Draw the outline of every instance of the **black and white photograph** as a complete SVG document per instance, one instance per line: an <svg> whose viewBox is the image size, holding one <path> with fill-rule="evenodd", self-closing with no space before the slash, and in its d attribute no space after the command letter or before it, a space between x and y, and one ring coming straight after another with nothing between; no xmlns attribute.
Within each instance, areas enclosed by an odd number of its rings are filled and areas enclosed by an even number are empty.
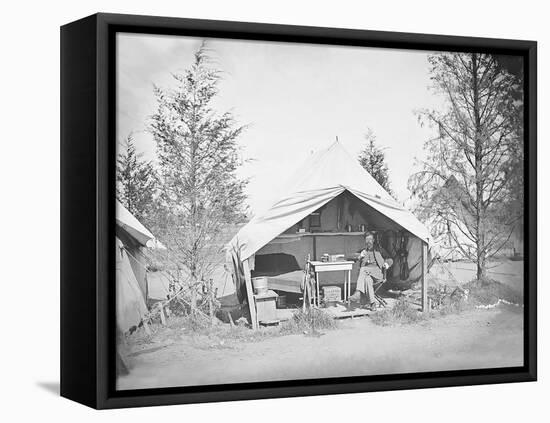
<svg viewBox="0 0 550 423"><path fill-rule="evenodd" d="M116 240L116 377L117 391L397 374L520 367L524 366L524 110L525 64L522 56L466 51L435 51L117 32L116 37Z"/></svg>
<svg viewBox="0 0 550 423"><path fill-rule="evenodd" d="M550 252L549 195L549 123L550 32L542 3L533 1L492 3L466 0L446 6L435 0L381 2L285 0L275 2L207 0L193 1L96 0L45 2L33 0L6 4L3 37L2 256L2 409L6 421L59 421L162 422L279 423L283 420L340 423L344 420L463 423L541 421L550 387L550 366L543 365L550 340L545 334L550 317L547 256Z"/></svg>

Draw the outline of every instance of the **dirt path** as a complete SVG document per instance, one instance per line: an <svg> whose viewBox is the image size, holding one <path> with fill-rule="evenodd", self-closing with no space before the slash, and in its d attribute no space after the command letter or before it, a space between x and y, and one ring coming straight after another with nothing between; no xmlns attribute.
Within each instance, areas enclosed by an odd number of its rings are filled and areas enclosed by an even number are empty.
<svg viewBox="0 0 550 423"><path fill-rule="evenodd" d="M378 374L514 366L523 365L523 309L511 306L499 306L493 309L469 311L459 315L452 315L415 325L382 327L375 325L367 318L344 321L340 329L329 331L319 337L296 335L271 338L258 342L250 342L229 346L220 345L208 348L199 348L184 338L166 347L132 357L129 363L134 367L129 375L119 378L118 389L125 389L212 384Z"/></svg>

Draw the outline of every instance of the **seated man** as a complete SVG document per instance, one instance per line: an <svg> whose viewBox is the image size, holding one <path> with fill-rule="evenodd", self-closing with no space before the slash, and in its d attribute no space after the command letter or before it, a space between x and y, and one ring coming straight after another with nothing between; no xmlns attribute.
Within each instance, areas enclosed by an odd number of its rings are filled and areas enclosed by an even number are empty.
<svg viewBox="0 0 550 423"><path fill-rule="evenodd" d="M384 259L381 252L374 247L374 234L368 231L365 235L365 248L359 254L358 260L360 260L360 269L355 292L349 299L354 302L360 302L362 296L367 295L367 305L368 303L372 309L376 303L373 284L383 279L383 274L382 269L389 269L392 265L394 261L390 258ZM383 250L385 257L389 256Z"/></svg>

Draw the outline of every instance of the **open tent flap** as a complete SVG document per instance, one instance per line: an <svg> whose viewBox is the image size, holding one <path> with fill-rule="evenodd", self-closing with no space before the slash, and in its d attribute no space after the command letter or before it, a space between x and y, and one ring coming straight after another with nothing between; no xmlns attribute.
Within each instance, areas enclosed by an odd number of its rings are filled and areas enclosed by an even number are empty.
<svg viewBox="0 0 550 423"><path fill-rule="evenodd" d="M142 293L129 261L129 259L122 242L116 237L116 318L118 329L123 333L127 331L132 327L138 325L147 313L147 307Z"/></svg>
<svg viewBox="0 0 550 423"><path fill-rule="evenodd" d="M241 260L247 259L281 233L330 201L344 190L342 187L333 187L335 188L322 189L310 192L297 193L291 197L284 198L275 204L264 214L254 218L237 233L230 243L231 250L238 250Z"/></svg>
<svg viewBox="0 0 550 423"><path fill-rule="evenodd" d="M230 249L239 249L241 260L247 259L265 245L292 226L339 195L346 190L350 192L362 201L387 217L397 224L422 240L428 242L429 230L409 211L396 202L374 178L360 166L357 160L352 157L339 142L335 142L328 148L312 155L293 175L284 187L286 194L281 195L268 209L258 214L236 234L230 243Z"/></svg>
<svg viewBox="0 0 550 423"><path fill-rule="evenodd" d="M428 242L429 233L423 224L418 221L409 211L397 205L385 202L359 191L342 186L335 187L306 192L297 193L293 196L285 198L275 204L264 214L254 218L240 230L230 243L231 248L239 251L241 260L247 259L268 243L291 227L347 190L366 204L425 242Z"/></svg>
<svg viewBox="0 0 550 423"><path fill-rule="evenodd" d="M430 233L424 224L423 224L409 211L403 207L390 204L380 201L378 199L360 191L353 189L349 189L354 195L373 208L387 217L391 220L417 237L427 243L429 242Z"/></svg>
<svg viewBox="0 0 550 423"><path fill-rule="evenodd" d="M254 254L296 224L346 191L377 212L395 225L394 229L403 229L412 234L411 240L416 240L415 251L422 251L421 244L429 242L429 231L412 213L396 202L374 178L360 166L356 159L350 156L338 141L328 148L310 156L301 168L296 171L284 187L283 194L267 209L259 213L235 235L227 247L228 261L233 269L233 275L238 294L245 291L243 286L244 280L239 263L254 259Z"/></svg>

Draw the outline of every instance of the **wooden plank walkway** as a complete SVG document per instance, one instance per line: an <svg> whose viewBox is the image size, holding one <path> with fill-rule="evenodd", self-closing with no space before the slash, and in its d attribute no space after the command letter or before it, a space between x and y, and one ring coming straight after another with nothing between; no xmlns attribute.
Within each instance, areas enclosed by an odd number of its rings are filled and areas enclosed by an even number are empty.
<svg viewBox="0 0 550 423"><path fill-rule="evenodd" d="M330 314L331 314L334 319L341 319L361 317L368 316L374 312L370 310L357 308L353 310L343 310L339 308L335 307L321 309ZM281 321L286 321L291 319L294 312L299 309L277 309L276 311L277 319Z"/></svg>
<svg viewBox="0 0 550 423"><path fill-rule="evenodd" d="M346 311L336 310L333 311L329 308L325 310L332 315L334 319L344 319L349 318L362 317L367 316L373 313L373 311L365 309L358 309Z"/></svg>

